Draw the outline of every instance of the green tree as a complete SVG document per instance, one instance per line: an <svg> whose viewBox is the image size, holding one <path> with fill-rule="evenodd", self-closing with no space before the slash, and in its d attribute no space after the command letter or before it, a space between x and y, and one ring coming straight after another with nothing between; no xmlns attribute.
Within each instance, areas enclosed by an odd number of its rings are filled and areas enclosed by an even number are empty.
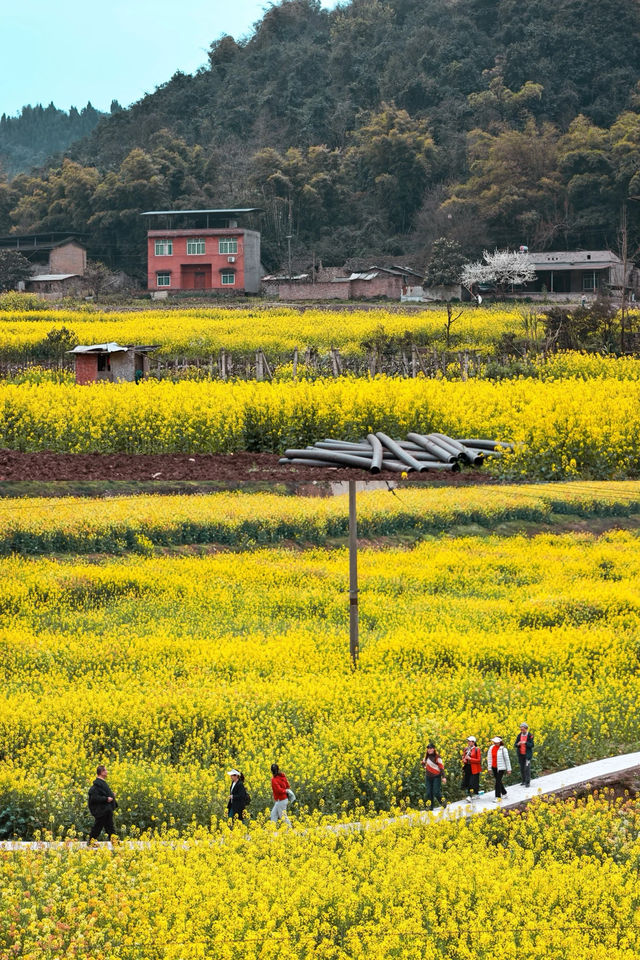
<svg viewBox="0 0 640 960"><path fill-rule="evenodd" d="M28 279L33 273L31 264L19 251L11 249L0 249L0 292L3 292L15 289L21 281Z"/></svg>
<svg viewBox="0 0 640 960"><path fill-rule="evenodd" d="M373 114L353 133L346 159L352 168L355 189L367 207L383 212L390 229L401 234L410 228L414 215L419 207L425 190L435 175L437 152L428 124L425 120L411 118L408 113L392 104L383 103L380 111Z"/></svg>
<svg viewBox="0 0 640 960"><path fill-rule="evenodd" d="M461 246L456 240L441 237L435 240L432 246L430 259L425 269L425 283L429 286L446 286L459 283L465 258Z"/></svg>
<svg viewBox="0 0 640 960"><path fill-rule="evenodd" d="M571 212L571 234L580 236L590 245L596 244L601 236L615 236L619 208L615 180L615 173L611 147L611 136L609 130L595 126L587 117L580 115L573 120L567 132L559 141L557 154L559 171L562 178L568 206Z"/></svg>
<svg viewBox="0 0 640 960"><path fill-rule="evenodd" d="M451 187L450 195L441 210L454 218L470 207L477 218L486 224L487 231L496 244L506 245L519 241L533 247L547 245L567 228L567 215L558 166L558 130L548 123L539 127L530 119L522 131L509 129L495 135L477 129L469 134L468 149L469 179Z"/></svg>

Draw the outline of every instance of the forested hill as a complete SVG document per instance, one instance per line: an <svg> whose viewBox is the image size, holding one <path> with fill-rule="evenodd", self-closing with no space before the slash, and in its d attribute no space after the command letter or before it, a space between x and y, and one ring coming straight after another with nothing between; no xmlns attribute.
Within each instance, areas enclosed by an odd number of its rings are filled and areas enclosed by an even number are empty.
<svg viewBox="0 0 640 960"><path fill-rule="evenodd" d="M58 109L51 103L46 108L41 105L23 107L19 115L14 117L3 114L0 118L0 169L10 176L43 164L53 155L64 152L73 142L85 137L95 128L104 113L97 110L89 103L81 111L72 106L68 112Z"/></svg>
<svg viewBox="0 0 640 960"><path fill-rule="evenodd" d="M34 184L24 177L0 187L0 228L38 229L66 224L89 230L103 259L131 270L140 268L142 229L137 213L142 209L184 205L258 205L266 209L261 224L266 265L275 267L283 257L285 234L294 233L294 253L302 257L315 253L326 263L339 263L349 256L403 256L419 264L434 237L447 234L475 255L486 245L528 243L531 247L615 246L621 206L629 193L640 193L640 4L633 0L355 0L329 12L315 0L287 0L269 8L248 39L238 42L226 35L211 44L208 65L193 76L178 74L142 101L101 121L91 135L71 149L67 162ZM636 205L628 207L632 230Z"/></svg>
<svg viewBox="0 0 640 960"><path fill-rule="evenodd" d="M608 126L625 106L640 77L640 7L636 0L414 0L356 0L330 13L311 0L292 0L270 8L247 43L238 44L228 35L210 45L209 67L193 76L180 74L117 118L102 124L79 155L98 164L119 162L133 145L143 146L150 134L164 126L191 142L206 144L234 137L253 145L342 147L362 111L376 110L386 100L414 116L427 117L441 140L488 120L516 119L518 109L526 107L537 121L549 121L565 129L579 112L598 125ZM520 104L492 103L486 95L496 77L510 90L518 91L527 83L542 84L541 96L526 97ZM478 94L482 102L468 100Z"/></svg>

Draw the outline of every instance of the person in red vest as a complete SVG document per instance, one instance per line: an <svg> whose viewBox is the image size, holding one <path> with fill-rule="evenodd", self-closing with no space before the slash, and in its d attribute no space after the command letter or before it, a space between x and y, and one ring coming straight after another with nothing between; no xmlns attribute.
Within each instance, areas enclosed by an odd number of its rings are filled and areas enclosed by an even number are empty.
<svg viewBox="0 0 640 960"><path fill-rule="evenodd" d="M516 738L515 747L520 767L521 777L521 785L529 788L531 777L531 763L534 745L534 739L526 722L520 723L520 732Z"/></svg>
<svg viewBox="0 0 640 960"><path fill-rule="evenodd" d="M282 818L289 828L292 825L286 813L289 802L289 799L293 794L286 776L279 768L275 762L271 767L272 778L271 782L274 804L270 815L270 819L275 822Z"/></svg>
<svg viewBox="0 0 640 960"><path fill-rule="evenodd" d="M479 782L482 765L482 756L475 737L471 736L467 738L467 742L462 754L463 774L462 786L467 792L466 801L471 801L474 794L477 796L479 792Z"/></svg>
<svg viewBox="0 0 640 960"><path fill-rule="evenodd" d="M421 762L425 772L426 799L430 806L433 811L436 802L442 806L442 785L447 783L444 774L444 764L434 744L429 742L426 749L425 755Z"/></svg>
<svg viewBox="0 0 640 960"><path fill-rule="evenodd" d="M494 777L495 783L495 801L497 801L503 796L507 796L507 791L503 783L503 778L506 773L511 773L511 766L509 754L505 746L501 737L494 737L487 753L487 764Z"/></svg>

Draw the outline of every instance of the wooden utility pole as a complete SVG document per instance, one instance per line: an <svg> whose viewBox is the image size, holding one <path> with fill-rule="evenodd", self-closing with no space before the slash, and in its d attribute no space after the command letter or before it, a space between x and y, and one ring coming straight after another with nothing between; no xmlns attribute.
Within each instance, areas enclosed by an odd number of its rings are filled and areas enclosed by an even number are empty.
<svg viewBox="0 0 640 960"><path fill-rule="evenodd" d="M349 479L349 592L350 614L350 653L352 669L357 670L359 650L358 621L358 584L357 561L357 527L356 504L356 481Z"/></svg>

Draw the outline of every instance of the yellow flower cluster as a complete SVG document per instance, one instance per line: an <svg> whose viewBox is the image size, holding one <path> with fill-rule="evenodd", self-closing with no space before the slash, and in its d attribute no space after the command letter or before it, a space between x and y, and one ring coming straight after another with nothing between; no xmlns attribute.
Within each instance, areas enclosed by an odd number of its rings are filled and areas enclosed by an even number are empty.
<svg viewBox="0 0 640 960"><path fill-rule="evenodd" d="M404 436L410 430L443 432L456 437L485 437L515 440L519 447L513 455L503 457L497 467L504 477L556 479L585 476L601 479L638 473L640 413L637 382L613 380L458 382L382 378L370 381L345 378L311 383L165 383L71 385L66 383L0 384L0 446L17 450L165 452L221 452L243 450L280 451L330 436L356 440L373 429Z"/></svg>
<svg viewBox="0 0 640 960"><path fill-rule="evenodd" d="M598 539L585 535L430 540L408 551L360 551L361 664L358 673L350 673L348 655L347 555L343 549L298 551L276 549L202 556L123 557L90 561L14 558L0 560L0 677L4 691L0 707L0 830L26 835L39 827L86 826L85 791L96 763L105 760L120 804L120 824L142 828L174 823L182 829L223 815L230 764L245 771L254 816L269 803L269 765L276 759L287 772L304 806L336 812L361 805L383 810L405 802L419 806L424 795L419 759L428 740L435 737L450 774L449 797L458 796L459 747L472 732L483 745L498 731L509 743L525 718L535 733L537 771L637 748L640 740L640 678L637 670L640 605L637 590L640 561L636 534L614 531Z"/></svg>
<svg viewBox="0 0 640 960"><path fill-rule="evenodd" d="M41 498L0 499L0 553L36 554L48 552L83 553L120 552L130 549L143 552L173 544L222 544L234 547L273 543L292 538L314 544L347 535L347 494L319 499L280 494L226 492L200 495L155 496L145 495L108 498L97 511L94 498L45 499ZM576 482L569 483L464 487L407 487L397 494L384 490L363 492L358 495L358 525L360 537L369 538L408 533L416 538L472 523L489 530L503 522L546 523L568 514L576 516L627 516L640 513L640 482Z"/></svg>
<svg viewBox="0 0 640 960"><path fill-rule="evenodd" d="M339 348L345 356L366 353L365 343L382 338L412 339L418 342L443 340L447 316L444 308L408 311L403 309L341 310L250 306L246 308L173 309L118 312L90 312L78 310L0 311L0 353L19 355L43 340L49 330L65 327L76 335L80 343L100 343L107 342L159 344L159 354L197 358L215 355L222 348L231 353L245 354L262 348L270 357L281 356L290 359L295 348L302 350L311 347L325 353L330 347ZM454 324L457 349L485 349L503 333L520 329L523 321L516 308L508 304L482 309L466 306L462 315Z"/></svg>
<svg viewBox="0 0 640 960"><path fill-rule="evenodd" d="M633 356L624 356L620 357L574 351L562 351L548 357L539 356L534 359L534 368L540 379L580 379L584 380L609 379L636 381L640 380L640 358Z"/></svg>
<svg viewBox="0 0 640 960"><path fill-rule="evenodd" d="M0 912L0 956L37 960L50 957L90 957L94 960L232 960L240 955L247 960L460 960L492 960L498 951L505 960L635 960L640 952L640 912L636 882L640 852L640 805L636 802L610 806L603 799L550 805L535 803L528 813L422 826L369 822L366 829L340 832L314 827L275 836L269 827L231 831L221 843L196 834L187 844L154 841L140 849L125 843L114 850L0 853L3 882L3 908Z"/></svg>

